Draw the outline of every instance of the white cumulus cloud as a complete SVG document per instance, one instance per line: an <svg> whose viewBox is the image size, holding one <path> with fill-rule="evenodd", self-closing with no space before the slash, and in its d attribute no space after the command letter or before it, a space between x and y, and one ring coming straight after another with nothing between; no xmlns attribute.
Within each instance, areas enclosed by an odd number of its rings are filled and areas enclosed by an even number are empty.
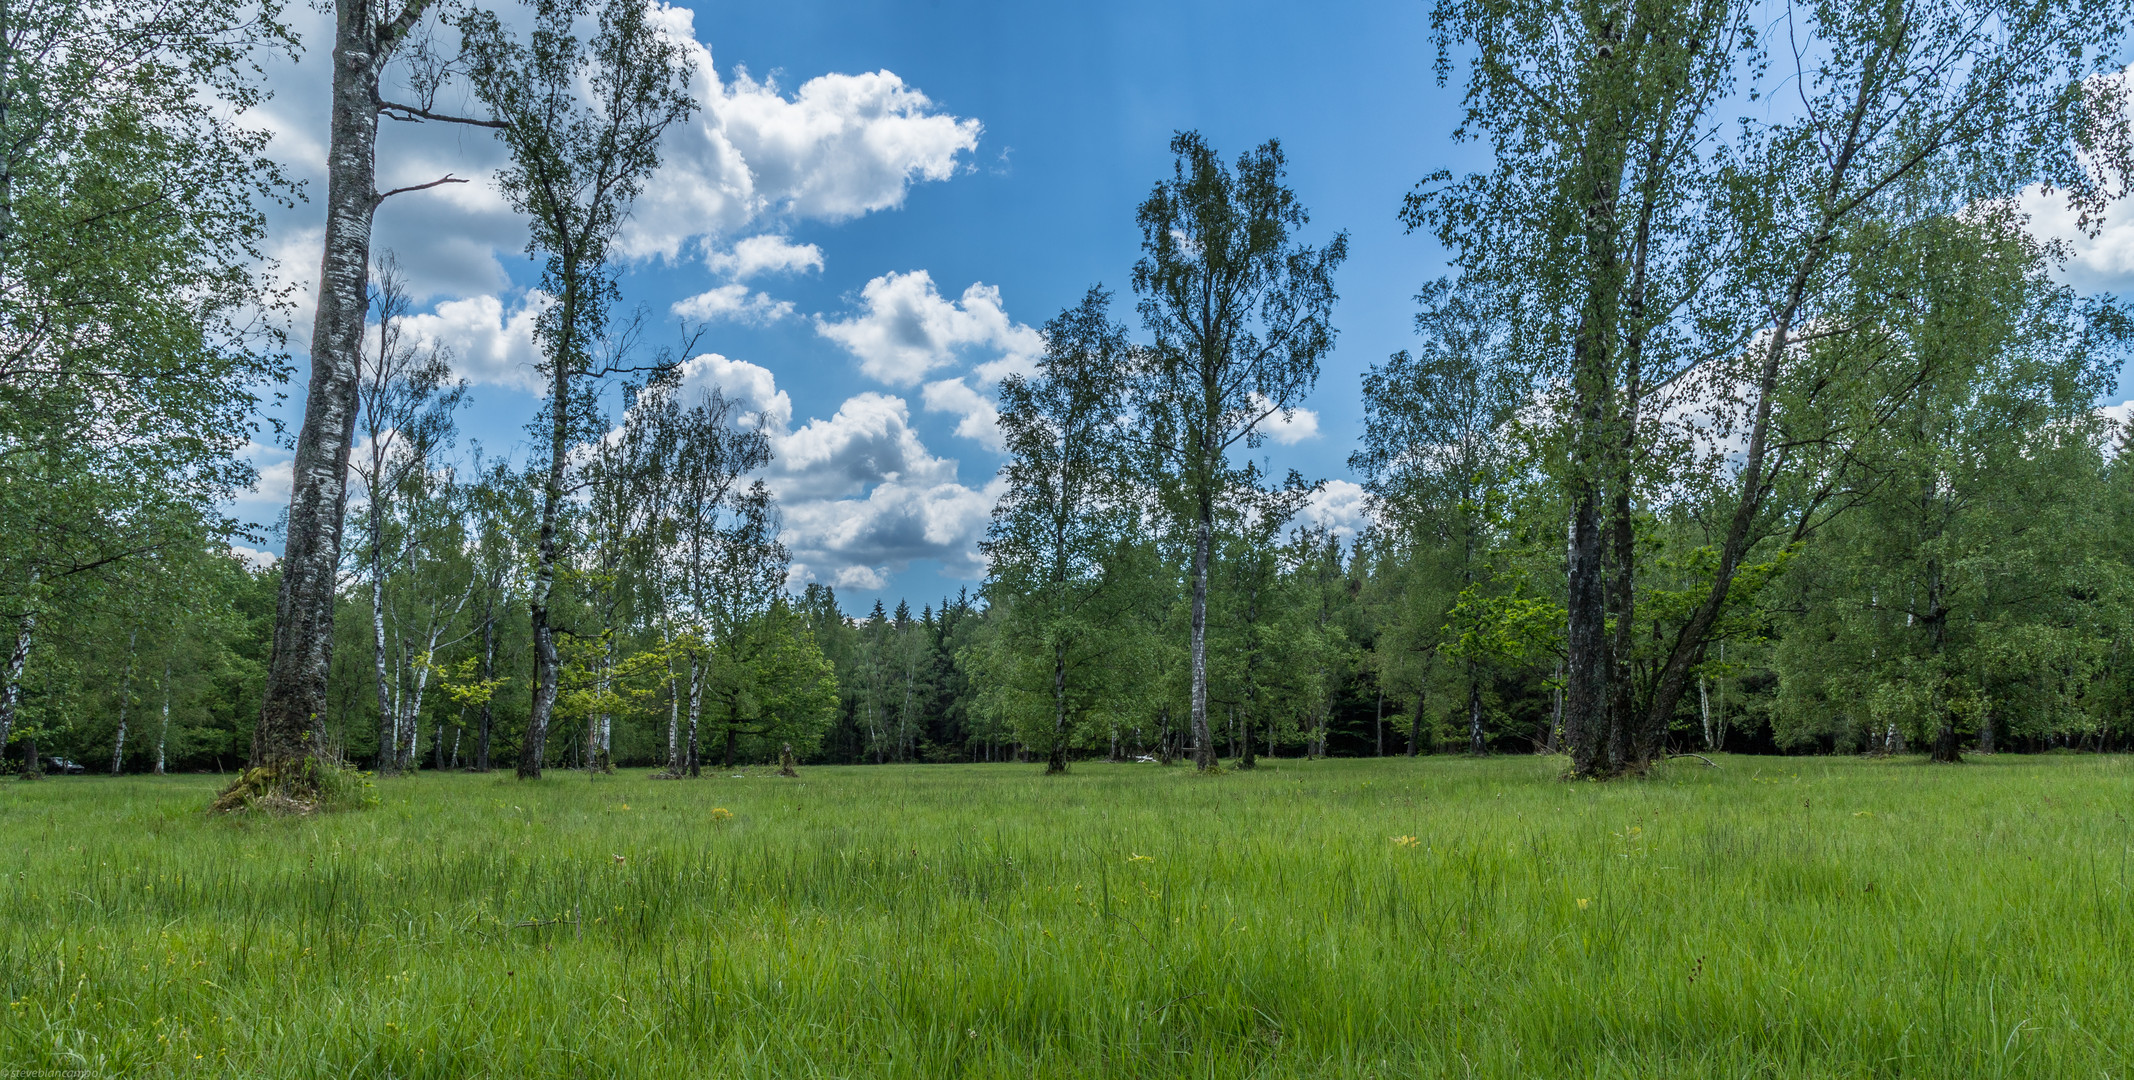
<svg viewBox="0 0 2134 1080"><path fill-rule="evenodd" d="M868 391L845 400L829 419L811 419L790 433L773 435L775 487L802 497L858 494L872 485L886 483L930 487L953 482L957 462L932 455L909 425L909 409L903 398Z"/></svg>
<svg viewBox="0 0 2134 1080"><path fill-rule="evenodd" d="M758 324L775 322L793 315L794 305L789 301L776 300L760 292L752 293L745 284L734 283L718 287L674 303L671 310L677 315L692 320L715 321L726 320Z"/></svg>
<svg viewBox="0 0 2134 1080"><path fill-rule="evenodd" d="M239 495L236 501L255 514L264 513L264 520L271 521L277 512L288 507L293 483L293 454L286 449L249 440L236 456L252 464L257 480L252 491Z"/></svg>
<svg viewBox="0 0 2134 1080"><path fill-rule="evenodd" d="M623 258L673 257L701 245L713 271L739 281L755 274L821 269L821 250L770 235L750 236L724 249L732 237L763 231L767 221L840 221L901 206L912 185L954 177L977 146L982 124L943 112L926 94L890 71L820 74L790 91L736 69L722 77L687 8L653 3L654 17L695 63L691 92L703 108L663 138L663 165L634 205L616 248ZM398 253L415 300L509 292L507 263L520 257L528 232L495 180L510 155L489 132L446 123L389 123L381 126L377 177L380 190L424 184L449 175L465 181L394 196L379 207L373 249ZM285 164L291 179L323 190L330 101L322 72L330 54L316 51L267 61L263 79L275 93L245 118L270 133L269 154ZM266 246L284 281L297 286L296 346L303 349L323 235L317 202L269 209L272 235ZM333 17L321 9L300 6L286 14L299 40L332 40ZM445 113L483 115L463 79L446 85L436 106ZM407 88L388 77L386 98L412 101Z"/></svg>
<svg viewBox="0 0 2134 1080"><path fill-rule="evenodd" d="M229 552L232 557L245 564L247 568L255 572L271 569L279 560L280 556L272 552L234 544L229 546Z"/></svg>
<svg viewBox="0 0 2134 1080"><path fill-rule="evenodd" d="M887 70L861 74L828 73L803 82L790 98L773 80L757 81L741 70L722 81L708 49L696 39L691 11L662 5L656 10L669 35L682 43L697 67L692 92L703 109L664 137L661 176L642 196L619 241L626 256L676 258L685 244L698 237L727 234L765 216L838 221L900 205L915 182L946 180L955 174L961 156L976 148L982 124L939 112L927 96Z"/></svg>
<svg viewBox="0 0 2134 1080"><path fill-rule="evenodd" d="M996 402L967 385L961 377L928 383L923 389L922 400L928 410L955 414L961 417L955 430L957 435L975 440L988 449L999 452L1006 448L998 426L999 414Z"/></svg>
<svg viewBox="0 0 2134 1080"><path fill-rule="evenodd" d="M1295 408L1286 412L1276 411L1260 422L1258 430L1274 442L1285 445L1292 445L1319 437L1318 413L1310 409ZM1253 394L1254 408L1263 412L1273 407L1272 401L1261 395Z"/></svg>
<svg viewBox="0 0 2134 1080"><path fill-rule="evenodd" d="M871 279L862 291L863 312L843 321L818 320L817 331L842 346L859 360L863 374L893 386L913 386L933 370L952 364L967 350L1003 353L985 367L995 380L1006 371L1026 367L1043 349L1042 338L1034 328L1012 321L1004 310L998 288L975 282L954 302L941 296L926 270L890 274Z"/></svg>
<svg viewBox="0 0 2134 1080"><path fill-rule="evenodd" d="M811 418L794 426L792 401L767 368L711 353L686 361L682 371L682 393L713 387L758 418L771 441L774 458L764 477L779 501L784 522L783 540L794 556L792 582L821 581L845 588L876 590L915 560L933 560L958 577L984 573L977 546L998 496L997 481L978 489L959 482L956 460L933 454L910 425L910 407L904 398L872 391L846 398L831 416Z"/></svg>
<svg viewBox="0 0 2134 1080"><path fill-rule="evenodd" d="M685 361L680 371L683 401L693 400L698 389L717 388L727 399L737 402L755 418L745 423L760 423L770 432L781 437L785 434L794 412L789 395L778 388L770 371L762 366L709 352Z"/></svg>
<svg viewBox="0 0 2134 1080"><path fill-rule="evenodd" d="M2039 238L2064 244L2068 256L2060 275L2071 285L2084 292L2134 292L2134 213L2126 206L2113 206L2091 236L2080 227L2077 214L2067 206L2063 196L2046 196L2038 187L2027 189L2018 200L2021 210L2029 216L2029 230Z"/></svg>
<svg viewBox="0 0 2134 1080"><path fill-rule="evenodd" d="M951 481L938 483L888 482L875 486L862 498L807 501L785 505L788 541L798 559L818 568L880 567L899 568L919 559L939 560L947 574L975 577L985 572L976 547L999 493L994 484L978 491Z"/></svg>
<svg viewBox="0 0 2134 1080"><path fill-rule="evenodd" d="M472 383L514 388L538 393L544 388L537 368L539 353L533 337L535 322L552 301L547 295L537 291L529 293L513 308L497 295L484 295L440 302L432 312L407 316L404 326L406 334L416 343L441 345L452 353L454 370Z"/></svg>
<svg viewBox="0 0 2134 1080"><path fill-rule="evenodd" d="M744 281L766 273L799 273L823 270L824 260L821 249L816 244L795 244L776 234L765 234L746 238L736 243L730 252L713 251L706 256L706 263L709 268L736 281Z"/></svg>
<svg viewBox="0 0 2134 1080"><path fill-rule="evenodd" d="M1310 499L1297 515L1300 525L1326 528L1336 536L1346 539L1354 536L1370 524L1369 493L1361 486L1351 481L1335 479L1328 481Z"/></svg>

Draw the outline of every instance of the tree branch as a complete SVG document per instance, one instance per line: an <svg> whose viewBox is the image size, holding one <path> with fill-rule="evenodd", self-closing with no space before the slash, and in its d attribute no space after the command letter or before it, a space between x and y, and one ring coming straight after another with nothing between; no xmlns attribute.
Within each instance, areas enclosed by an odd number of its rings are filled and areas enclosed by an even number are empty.
<svg viewBox="0 0 2134 1080"><path fill-rule="evenodd" d="M442 114L418 107L381 100L378 110L390 119L405 122L418 122L428 120L504 130L508 125L502 121ZM396 113L404 113L409 115L393 115Z"/></svg>
<svg viewBox="0 0 2134 1080"><path fill-rule="evenodd" d="M389 190L374 196L374 203L381 203L386 199L394 195L423 190L446 184L467 183L469 181L448 174L444 177L427 183L402 187Z"/></svg>

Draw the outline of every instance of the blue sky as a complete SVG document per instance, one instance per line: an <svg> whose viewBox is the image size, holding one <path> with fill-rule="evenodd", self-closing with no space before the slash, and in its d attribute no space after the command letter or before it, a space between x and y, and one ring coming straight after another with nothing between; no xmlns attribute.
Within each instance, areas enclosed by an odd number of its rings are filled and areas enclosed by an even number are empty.
<svg viewBox="0 0 2134 1080"><path fill-rule="evenodd" d="M1168 168L1171 132L1196 128L1228 156L1275 136L1290 157L1290 181L1313 216L1307 241L1349 231L1352 255L1338 276L1340 340L1303 417L1265 450L1273 462L1331 482L1314 515L1331 525L1355 525L1361 502L1345 462L1361 423L1360 374L1408 341L1413 292L1444 269L1443 254L1428 237L1404 235L1395 217L1402 195L1431 170L1484 167L1478 148L1452 142L1459 93L1435 85L1425 3L1415 0L1317 5L1236 2L1015 4L925 0L906 3L686 4L672 17L709 51L698 89L707 109L674 143L629 235L625 297L671 325L677 308L711 321L690 376L769 411L782 458L772 469L800 579L834 582L852 611L880 596L924 602L982 578L975 552L1000 459L985 431L989 387L1033 348L1033 329L1099 281L1119 292L1117 316L1132 323L1128 277L1139 244L1133 209ZM376 243L406 263L424 332L453 348L476 389L462 431L491 452L523 457L532 410L525 231L486 182L502 155L479 131L388 123L381 138L380 188L454 173L477 182L393 199L380 210ZM326 20L304 9L293 16L318 53L268 72L277 95L264 117L298 176L321 177ZM319 206L275 214L273 251L299 287L317 270ZM2134 266L2133 231L2086 246L2075 271L2090 287L2113 286ZM286 453L260 446L263 489L237 509L265 522L286 499ZM308 290L295 323L308 328Z"/></svg>

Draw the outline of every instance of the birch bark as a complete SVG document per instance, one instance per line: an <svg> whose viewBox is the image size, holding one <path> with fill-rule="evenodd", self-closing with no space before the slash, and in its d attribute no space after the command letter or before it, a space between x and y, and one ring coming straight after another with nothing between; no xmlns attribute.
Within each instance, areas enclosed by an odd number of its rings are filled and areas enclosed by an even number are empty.
<svg viewBox="0 0 2134 1080"><path fill-rule="evenodd" d="M171 662L167 657L162 684L162 697L161 716L158 733L156 759L154 770L155 775L164 775L166 771L166 755L170 710L170 690Z"/></svg>
<svg viewBox="0 0 2134 1080"><path fill-rule="evenodd" d="M128 658L119 690L119 705L112 766L112 774L116 776L122 773L124 747L127 733L127 715L130 702L130 687L135 665L138 631L136 627L129 630Z"/></svg>
<svg viewBox="0 0 2134 1080"><path fill-rule="evenodd" d="M273 640L259 722L255 730L249 764L266 769L286 788L290 771L324 752L323 727L333 640L334 603L347 498L348 461L357 413L357 382L368 294L372 221L381 197L374 188L380 76L386 62L423 15L431 0L408 0L387 19L367 0L338 0L332 65L325 238L311 341L310 378L292 468L292 488Z"/></svg>

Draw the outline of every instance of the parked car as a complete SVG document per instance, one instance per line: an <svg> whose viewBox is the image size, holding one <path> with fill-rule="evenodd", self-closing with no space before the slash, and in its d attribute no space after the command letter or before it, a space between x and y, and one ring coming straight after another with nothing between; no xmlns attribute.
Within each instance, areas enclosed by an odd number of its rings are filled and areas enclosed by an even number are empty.
<svg viewBox="0 0 2134 1080"><path fill-rule="evenodd" d="M71 774L80 773L85 771L83 766L71 760L55 756L46 758L46 771Z"/></svg>

